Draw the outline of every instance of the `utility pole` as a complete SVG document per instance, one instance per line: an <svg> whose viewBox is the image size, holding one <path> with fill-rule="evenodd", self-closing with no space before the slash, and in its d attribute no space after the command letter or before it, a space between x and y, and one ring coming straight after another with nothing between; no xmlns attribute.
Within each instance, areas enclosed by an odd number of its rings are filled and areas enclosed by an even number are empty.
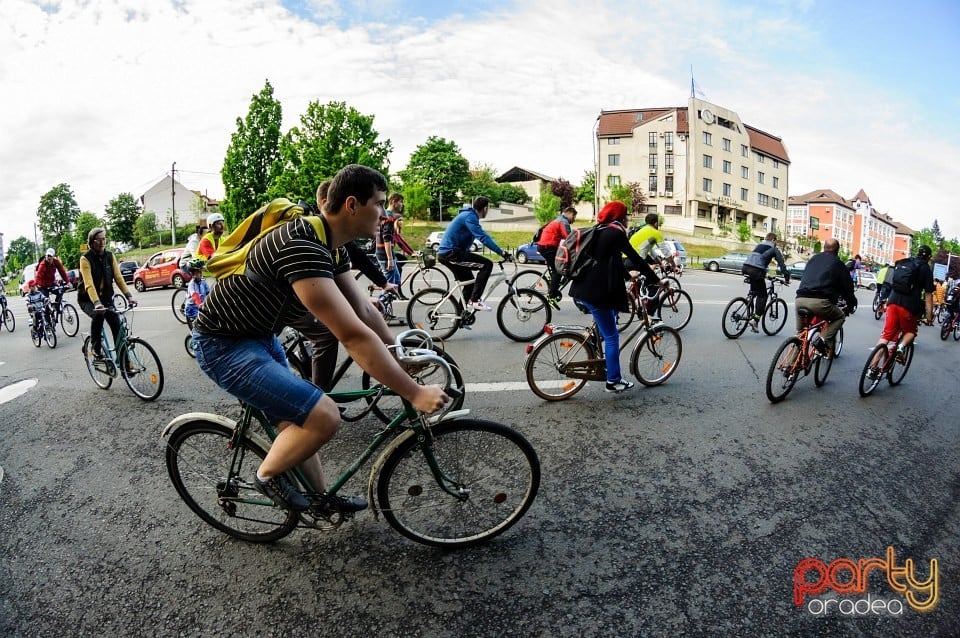
<svg viewBox="0 0 960 638"><path fill-rule="evenodd" d="M173 162L171 169L171 215L172 237L172 246L176 246L176 223L175 200L175 181L174 177L175 171L175 166L176 162Z"/></svg>
<svg viewBox="0 0 960 638"><path fill-rule="evenodd" d="M438 217L438 221L442 222L442 190L439 194L439 206Z"/></svg>
<svg viewBox="0 0 960 638"><path fill-rule="evenodd" d="M34 239L35 237L34 246L34 263L39 261L38 251L39 245L38 246L37 229L37 225L38 224L34 223Z"/></svg>

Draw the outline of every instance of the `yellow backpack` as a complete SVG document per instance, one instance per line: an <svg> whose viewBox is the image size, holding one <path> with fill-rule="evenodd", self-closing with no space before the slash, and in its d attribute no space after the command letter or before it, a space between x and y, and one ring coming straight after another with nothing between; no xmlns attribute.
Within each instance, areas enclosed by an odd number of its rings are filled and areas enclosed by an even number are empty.
<svg viewBox="0 0 960 638"><path fill-rule="evenodd" d="M244 219L234 230L221 240L216 252L206 264L206 269L219 280L232 275L246 274L246 261L248 253L255 242L272 230L300 217L304 217L314 228L321 241L326 241L325 230L320 216L305 215L303 207L284 198L279 198L262 207Z"/></svg>

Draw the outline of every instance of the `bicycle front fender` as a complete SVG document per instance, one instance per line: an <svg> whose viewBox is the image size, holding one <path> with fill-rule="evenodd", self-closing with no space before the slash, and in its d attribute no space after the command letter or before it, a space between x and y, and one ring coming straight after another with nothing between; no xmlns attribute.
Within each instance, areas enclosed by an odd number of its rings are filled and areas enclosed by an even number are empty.
<svg viewBox="0 0 960 638"><path fill-rule="evenodd" d="M223 416L210 413L195 412L191 412L177 416L165 426L160 436L161 439L166 438L178 427L186 423L197 421L207 421L223 425L232 429L236 427L235 421ZM270 448L268 443L265 449Z"/></svg>

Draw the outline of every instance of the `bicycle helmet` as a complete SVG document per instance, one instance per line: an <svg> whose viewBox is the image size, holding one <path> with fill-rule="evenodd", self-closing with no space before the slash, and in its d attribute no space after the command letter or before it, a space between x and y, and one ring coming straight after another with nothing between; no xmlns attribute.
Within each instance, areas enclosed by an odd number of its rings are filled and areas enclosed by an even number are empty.
<svg viewBox="0 0 960 638"><path fill-rule="evenodd" d="M917 257L924 259L928 259L932 256L932 251L930 247L926 245L921 245L918 249L917 253Z"/></svg>
<svg viewBox="0 0 960 638"><path fill-rule="evenodd" d="M213 213L207 217L207 223L208 227L212 227L215 222L225 222L225 219L222 214L218 213Z"/></svg>
<svg viewBox="0 0 960 638"><path fill-rule="evenodd" d="M203 271L205 267L205 261L202 259L193 259L188 263L188 267L190 272L199 271Z"/></svg>

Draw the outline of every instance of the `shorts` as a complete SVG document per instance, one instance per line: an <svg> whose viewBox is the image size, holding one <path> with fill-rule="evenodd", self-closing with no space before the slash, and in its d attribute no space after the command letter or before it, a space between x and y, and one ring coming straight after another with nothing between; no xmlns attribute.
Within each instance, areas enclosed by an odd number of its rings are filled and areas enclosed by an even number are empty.
<svg viewBox="0 0 960 638"><path fill-rule="evenodd" d="M908 310L902 306L894 304L889 304L886 309L885 320L881 335L881 339L888 342L895 342L899 339L901 332L904 334L917 334L918 324L918 320L916 316Z"/></svg>
<svg viewBox="0 0 960 638"><path fill-rule="evenodd" d="M283 348L275 335L257 338L213 336L193 331L197 361L203 371L219 386L232 395L260 410L273 425L285 420L301 426L313 408L323 396L323 392L311 383L297 376L289 369Z"/></svg>

